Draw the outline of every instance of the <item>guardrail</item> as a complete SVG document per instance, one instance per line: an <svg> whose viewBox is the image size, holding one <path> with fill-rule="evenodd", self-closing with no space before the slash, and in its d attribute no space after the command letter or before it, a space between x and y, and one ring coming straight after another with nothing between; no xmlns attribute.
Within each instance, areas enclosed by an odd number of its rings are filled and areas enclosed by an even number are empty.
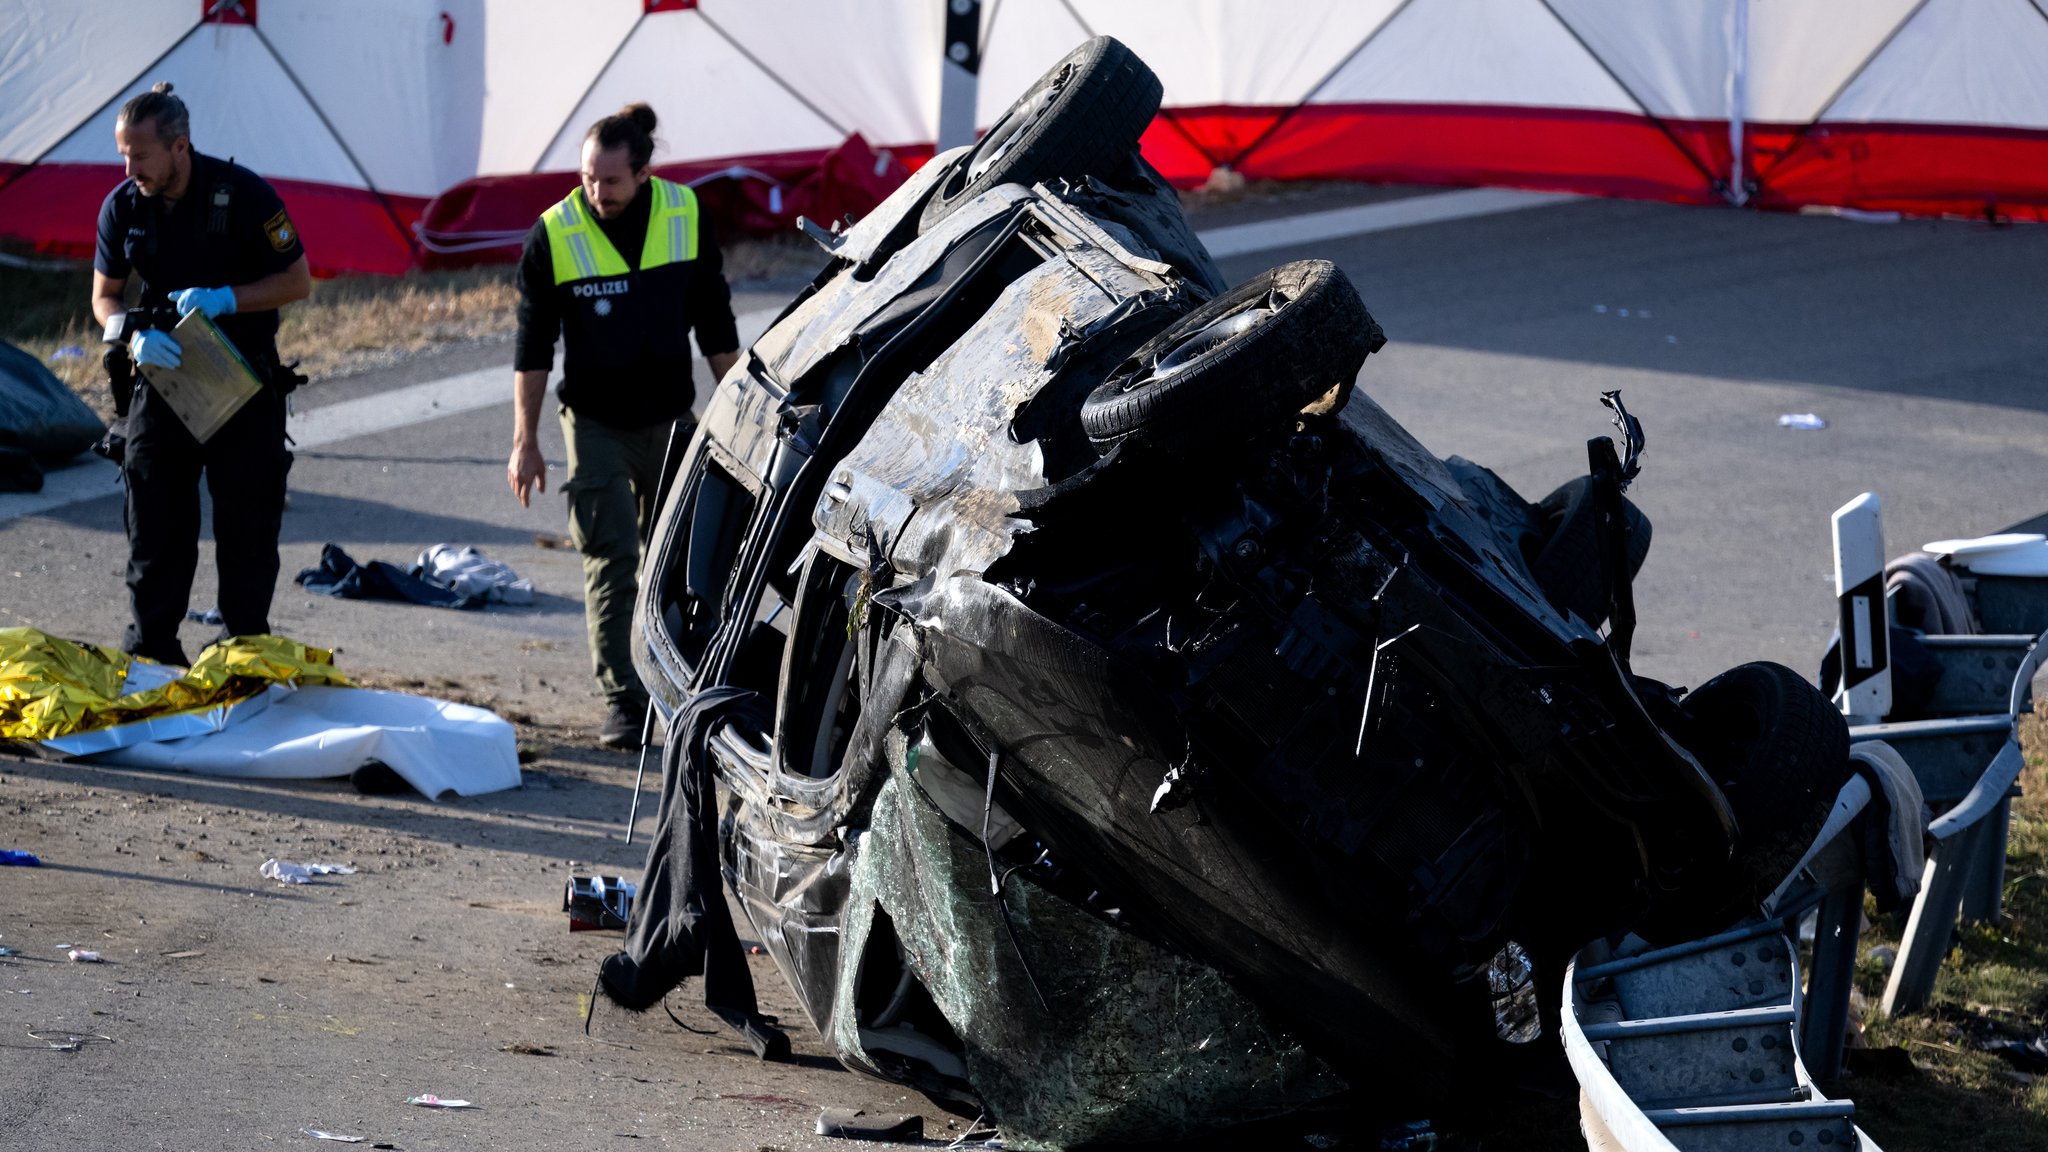
<svg viewBox="0 0 2048 1152"><path fill-rule="evenodd" d="M1838 701L1851 718L1851 745L1882 740L1905 758L1934 817L1926 829L1928 851L1920 890L1913 904L1881 1005L1887 1015L1916 1010L1927 1005L1958 921L1995 922L2000 916L2011 802L2024 761L2018 742L2017 719L2032 709L2032 681L2048 648L2048 578L1964 575L1963 584L1983 634L1925 634L1918 640L1942 672L1926 709L1934 718L1892 723L1866 710L1874 699L1889 711L1892 699L1887 643L1878 640L1873 662L1869 635L1888 636L1889 614L1875 615L1870 608L1868 579L1858 579L1872 552L1882 555L1878 500L1868 492L1835 513L1835 549L1841 607L1844 686ZM1851 642L1862 676L1852 684Z"/></svg>
<svg viewBox="0 0 2048 1152"><path fill-rule="evenodd" d="M1582 1121L1593 1152L1700 1152L1816 1144L1873 1150L1877 1146L1853 1124L1854 1103L1826 1098L1816 1084L1839 1073L1847 1033L1865 892L1874 863L1862 855L1874 838L1850 834L1864 821L1889 817L1870 780L1892 774L1886 786L1911 792L1899 777L1909 773L1930 810L1920 882L1881 1006L1888 1015L1925 1006L1959 921L1999 918L2010 804L2023 763L2016 720L2032 710L2032 681L2048 651L2048 578L1966 577L1965 588L1985 634L1921 636L1919 641L1942 672L1923 719L1885 722L1893 704L1878 499L1866 493L1834 516L1844 687L1836 699L1850 717L1851 759L1858 764L1809 850L1751 922L1711 937L1655 950L1632 936L1616 947L1600 941L1582 952L1565 977L1561 1038L1582 1090ZM1802 981L1797 926L1809 911L1815 916L1812 961Z"/></svg>

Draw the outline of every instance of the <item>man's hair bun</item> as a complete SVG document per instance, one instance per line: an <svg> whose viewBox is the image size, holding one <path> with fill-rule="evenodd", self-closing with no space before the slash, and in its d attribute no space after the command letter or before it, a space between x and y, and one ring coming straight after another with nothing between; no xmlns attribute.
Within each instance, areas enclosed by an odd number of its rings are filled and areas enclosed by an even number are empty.
<svg viewBox="0 0 2048 1152"><path fill-rule="evenodd" d="M651 158L655 144L652 134L657 122L656 113L645 102L635 102L593 124L586 136L586 140L594 140L599 148L607 150L622 146L626 148L630 165L636 172L646 167Z"/></svg>
<svg viewBox="0 0 2048 1152"><path fill-rule="evenodd" d="M153 123L157 136L166 145L181 137L190 137L189 115L183 100L172 93L172 85L168 82L157 82L149 91L136 95L124 104L117 118L116 125L133 127L145 121Z"/></svg>

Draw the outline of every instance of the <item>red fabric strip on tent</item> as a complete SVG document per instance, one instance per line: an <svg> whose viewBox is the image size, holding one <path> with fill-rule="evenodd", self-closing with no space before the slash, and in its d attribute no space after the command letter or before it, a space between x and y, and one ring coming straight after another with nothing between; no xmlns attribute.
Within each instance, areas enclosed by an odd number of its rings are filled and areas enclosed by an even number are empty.
<svg viewBox="0 0 2048 1152"><path fill-rule="evenodd" d="M401 274L414 265L404 228L409 230L427 201L423 198L376 194L362 189L308 182L272 179L300 233L315 275L330 276L339 273ZM29 240L39 252L84 260L93 258L98 211L107 194L125 179L123 167L113 164L42 164L16 177L21 166L0 164L0 233Z"/></svg>
<svg viewBox="0 0 2048 1152"><path fill-rule="evenodd" d="M1796 125L1748 125L1750 166L1760 186L1753 204L1765 208L1797 208L1808 205L1826 205L1918 215L1947 215L2048 223L2048 131L1943 125L1828 122L1806 128Z"/></svg>
<svg viewBox="0 0 2048 1152"><path fill-rule="evenodd" d="M1251 148L1237 169L1255 180L1345 179L1422 184L1511 186L1688 203L1720 203L1717 177L1728 170L1727 124L1717 121L1663 122L1621 113L1479 105L1307 105L1292 111L1271 107L1176 108L1163 111L1141 141L1146 158L1177 186L1194 187L1207 180L1215 161ZM1961 126L1842 123L1745 126L1750 172L1759 185L1751 206L1779 211L1814 206L2048 222L2048 131ZM432 200L310 182L273 180L297 222L316 275L404 272L416 264L404 234L423 224L430 249L418 263L442 266L515 260L526 229L576 183L572 173L543 173L467 180ZM866 214L931 154L927 145L877 152L856 135L837 148L656 166L665 178L691 183L722 236L786 232L800 213L822 223ZM97 207L124 175L114 164L43 164L23 173L19 164L0 163L0 234L27 240L43 253L90 260Z"/></svg>
<svg viewBox="0 0 2048 1152"><path fill-rule="evenodd" d="M1312 104L1295 109L1226 106L1164 109L1141 141L1146 158L1178 187L1198 187L1209 177L1213 157L1226 162L1252 143L1235 168L1248 179L1337 179L1447 185L1500 185L1685 203L1719 203L1730 160L1726 121L1664 121L1622 113L1515 106ZM1827 122L1815 125L1747 124L1744 132L1749 174L1760 186L1749 204L1769 211L1834 206L1926 216L1958 216L2048 222L2048 131L1951 125Z"/></svg>
<svg viewBox="0 0 2048 1152"><path fill-rule="evenodd" d="M907 178L911 166L895 151L876 152L857 133L835 149L725 158L653 166L656 176L695 186L703 210L720 236L780 234L792 229L799 214L824 224L866 214ZM526 232L546 209L566 196L578 183L575 173L553 172L474 178L453 187L428 204L421 216L425 266L446 267L516 260ZM917 145L906 159L922 163L930 148Z"/></svg>
<svg viewBox="0 0 2048 1152"><path fill-rule="evenodd" d="M1248 178L1282 180L1343 180L1452 185L1488 184L1691 203L1717 202L1720 197L1708 172L1727 169L1727 126L1719 122L1660 122L1637 115L1586 110L1481 105L1309 104L1283 116L1273 108L1173 110L1181 124L1211 141L1227 156L1229 142L1248 140L1270 130L1239 162L1236 170ZM1161 135L1157 124L1145 139L1148 150ZM1176 182L1200 183L1183 169Z"/></svg>

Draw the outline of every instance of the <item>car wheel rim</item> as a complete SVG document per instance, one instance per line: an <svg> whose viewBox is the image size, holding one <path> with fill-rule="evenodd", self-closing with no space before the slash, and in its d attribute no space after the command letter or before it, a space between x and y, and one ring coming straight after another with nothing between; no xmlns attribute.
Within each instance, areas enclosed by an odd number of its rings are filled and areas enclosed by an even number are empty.
<svg viewBox="0 0 2048 1152"><path fill-rule="evenodd" d="M964 165L957 172L947 191L949 199L991 170L1008 155L1029 129L1042 120L1064 89L1074 70L1070 63L1024 103L1014 108L982 137Z"/></svg>
<svg viewBox="0 0 2048 1152"><path fill-rule="evenodd" d="M1285 302L1276 297L1270 296L1256 304L1213 321L1176 342L1159 355L1125 386L1124 391L1130 391L1148 384L1164 382L1187 370L1189 366L1269 320Z"/></svg>

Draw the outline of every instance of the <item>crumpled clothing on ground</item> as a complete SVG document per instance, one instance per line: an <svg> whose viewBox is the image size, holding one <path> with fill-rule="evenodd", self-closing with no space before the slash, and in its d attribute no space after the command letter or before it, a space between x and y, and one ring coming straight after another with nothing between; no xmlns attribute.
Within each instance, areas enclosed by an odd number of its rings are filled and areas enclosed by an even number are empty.
<svg viewBox="0 0 2048 1152"><path fill-rule="evenodd" d="M323 545L319 566L300 571L294 579L309 592L346 599L381 599L457 609L481 608L485 602L482 598L464 595L433 583L386 561L358 562L335 544Z"/></svg>
<svg viewBox="0 0 2048 1152"><path fill-rule="evenodd" d="M412 572L430 583L451 590L460 595L488 601L516 605L530 605L534 599L534 588L530 580L522 578L507 564L487 558L474 546L456 546L444 543L435 545L422 552Z"/></svg>
<svg viewBox="0 0 2048 1152"><path fill-rule="evenodd" d="M332 652L274 636L239 637L207 647L190 669L171 679L160 673L137 678L148 686L128 691L134 665L159 666L118 650L64 640L31 627L0 628L0 739L42 741L161 716L205 710L257 696L270 684L350 686L332 663Z"/></svg>

